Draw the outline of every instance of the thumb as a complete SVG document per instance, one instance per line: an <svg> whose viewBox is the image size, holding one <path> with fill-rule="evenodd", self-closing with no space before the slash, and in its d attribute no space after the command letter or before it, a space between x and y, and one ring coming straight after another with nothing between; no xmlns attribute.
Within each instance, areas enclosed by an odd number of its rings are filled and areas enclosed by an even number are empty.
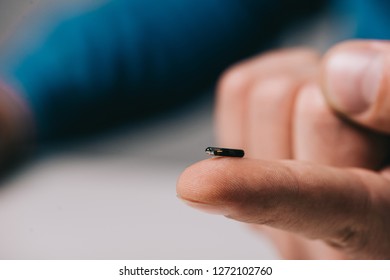
<svg viewBox="0 0 390 280"><path fill-rule="evenodd" d="M331 107L349 119L361 125L380 132L390 133L390 42L384 41L350 41L338 45L330 50L325 56L322 63L321 80L322 86L325 96Z"/></svg>

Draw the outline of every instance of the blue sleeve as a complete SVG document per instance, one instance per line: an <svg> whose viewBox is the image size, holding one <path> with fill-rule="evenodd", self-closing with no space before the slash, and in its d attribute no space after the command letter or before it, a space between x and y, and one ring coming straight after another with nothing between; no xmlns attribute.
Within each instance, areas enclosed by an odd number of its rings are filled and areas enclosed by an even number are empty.
<svg viewBox="0 0 390 280"><path fill-rule="evenodd" d="M354 37L364 39L373 39L390 40L390 18L389 14L390 8L390 2L381 0L346 0L340 1L332 0L337 13L352 20L354 25L354 34L346 34Z"/></svg>
<svg viewBox="0 0 390 280"><path fill-rule="evenodd" d="M211 85L221 71L231 63L256 50L261 40L267 41L274 31L271 24L283 20L273 17L282 1L241 0L118 0L111 1L91 11L69 15L56 14L45 19L42 24L27 29L9 49L1 54L0 63L2 79L18 88L32 109L35 116L39 138L45 139L85 130L111 119L141 113L153 107L168 105Z"/></svg>

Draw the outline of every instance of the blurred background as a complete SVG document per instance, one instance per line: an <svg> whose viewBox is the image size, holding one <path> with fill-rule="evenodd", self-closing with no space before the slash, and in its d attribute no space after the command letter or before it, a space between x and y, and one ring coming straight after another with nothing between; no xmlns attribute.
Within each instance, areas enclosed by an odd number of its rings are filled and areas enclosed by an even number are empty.
<svg viewBox="0 0 390 280"><path fill-rule="evenodd" d="M4 180L0 189L0 259L272 259L278 257L271 245L244 225L219 216L204 214L189 208L176 198L176 181L181 172L193 162L206 158L204 148L214 144L212 126L213 93L205 93L197 99L179 109L131 125L101 136L77 142L54 145L42 151ZM33 11L45 10L48 5L59 1L39 0L1 0L0 5L0 41L6 40L16 25ZM326 37L315 32L309 39L312 45L321 46L327 41ZM308 33L292 37L286 36L286 44L294 44L302 38L308 40ZM102 1L87 0L66 2L78 2L84 5L95 5ZM315 24L315 29L326 29L328 25L324 20Z"/></svg>

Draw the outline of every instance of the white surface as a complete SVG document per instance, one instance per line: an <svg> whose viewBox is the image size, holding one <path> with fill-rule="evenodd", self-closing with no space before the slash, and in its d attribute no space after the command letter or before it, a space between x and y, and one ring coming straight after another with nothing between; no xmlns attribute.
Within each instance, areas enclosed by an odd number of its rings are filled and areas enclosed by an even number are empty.
<svg viewBox="0 0 390 280"><path fill-rule="evenodd" d="M244 225L219 216L210 215L191 209L176 198L176 181L181 171L192 161L206 157L203 150L212 141L211 132L211 112L210 99L205 101L185 114L177 115L173 114L157 122L149 122L97 141L65 147L41 156L8 180L0 190L0 259L250 259L275 258L275 254L266 241L252 232Z"/></svg>
<svg viewBox="0 0 390 280"><path fill-rule="evenodd" d="M219 216L212 216L190 209L176 198L175 186L177 178L181 171L192 162L205 158L204 148L212 144L212 111L211 100L206 99L197 106L190 108L190 112L171 114L156 122L146 121L121 132L93 141L59 148L36 159L21 170L14 176L2 183L0 190L0 259L258 259L275 257L271 247L262 239L252 233L243 225ZM2 1L0 5L0 41L17 21L24 17L25 12L33 7L43 8L46 0L19 1Z"/></svg>

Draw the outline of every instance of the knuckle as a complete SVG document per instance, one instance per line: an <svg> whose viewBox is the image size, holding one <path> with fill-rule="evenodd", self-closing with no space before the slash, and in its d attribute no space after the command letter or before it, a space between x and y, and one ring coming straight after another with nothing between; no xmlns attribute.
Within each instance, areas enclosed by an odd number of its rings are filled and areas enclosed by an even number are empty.
<svg viewBox="0 0 390 280"><path fill-rule="evenodd" d="M245 90L250 84L251 80L249 75L247 70L246 72L245 66L241 65L237 65L230 68L223 73L218 83L217 91L218 97L224 97L227 95L232 95L239 94L245 91Z"/></svg>
<svg viewBox="0 0 390 280"><path fill-rule="evenodd" d="M310 68L319 66L320 60L320 56L318 52L312 49L308 48L288 48L269 52L259 57L259 61L261 59L263 65L269 69L284 70L293 70L299 72L306 68Z"/></svg>
<svg viewBox="0 0 390 280"><path fill-rule="evenodd" d="M296 92L297 82L294 78L287 75L280 75L278 76L270 77L262 79L256 82L256 84L251 88L249 96L249 104L262 104L266 106L269 105L277 105L282 102L285 102L286 97Z"/></svg>
<svg viewBox="0 0 390 280"><path fill-rule="evenodd" d="M317 85L311 84L303 85L298 92L296 104L296 114L302 115L306 117L310 116L310 120L316 120L322 122L334 122L335 117L333 113L329 107L326 103L324 98L321 93Z"/></svg>
<svg viewBox="0 0 390 280"><path fill-rule="evenodd" d="M363 231L349 226L347 226L337 232L335 237L325 240L327 244L336 249L344 251L348 253L352 256L360 253L364 251L364 249L367 245L368 241L368 234Z"/></svg>

